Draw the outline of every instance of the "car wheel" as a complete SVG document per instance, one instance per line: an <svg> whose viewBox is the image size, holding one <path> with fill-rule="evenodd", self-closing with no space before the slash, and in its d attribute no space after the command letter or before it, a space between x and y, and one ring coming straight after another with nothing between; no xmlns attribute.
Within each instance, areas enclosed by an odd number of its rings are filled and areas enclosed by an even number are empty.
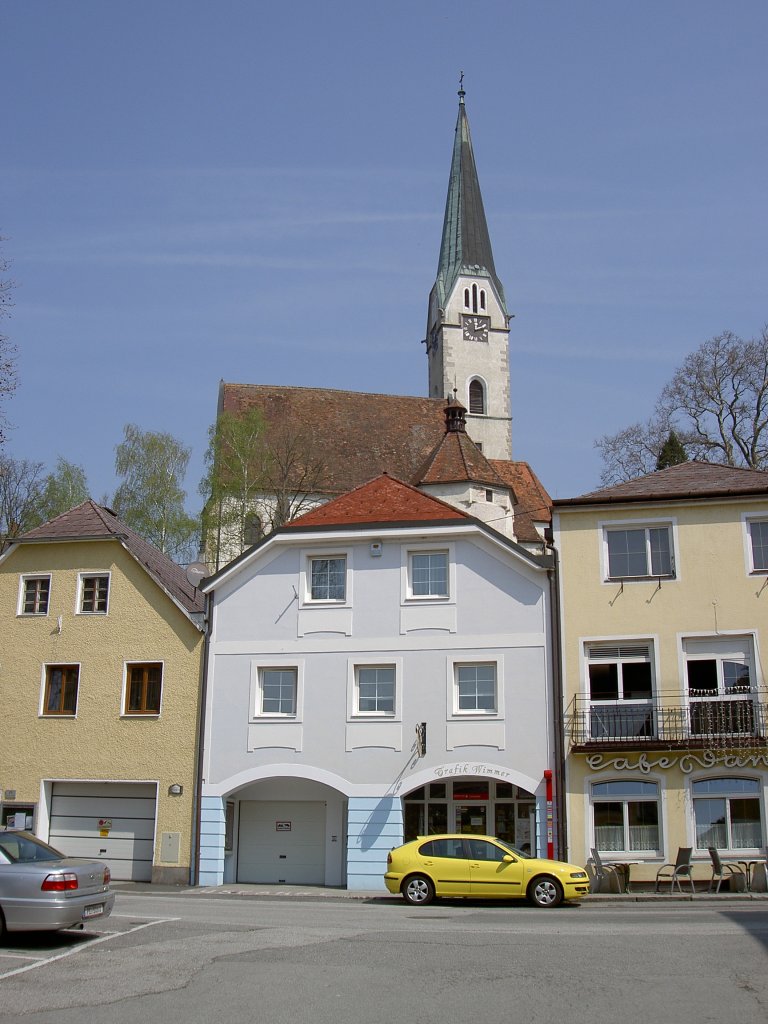
<svg viewBox="0 0 768 1024"><path fill-rule="evenodd" d="M430 879L422 875L413 875L408 878L403 885L402 890L403 897L410 905L425 905L431 903L435 895L435 891L434 886Z"/></svg>
<svg viewBox="0 0 768 1024"><path fill-rule="evenodd" d="M546 908L557 907L563 899L563 889L557 880L549 876L539 876L530 883L527 892L528 900L537 907Z"/></svg>

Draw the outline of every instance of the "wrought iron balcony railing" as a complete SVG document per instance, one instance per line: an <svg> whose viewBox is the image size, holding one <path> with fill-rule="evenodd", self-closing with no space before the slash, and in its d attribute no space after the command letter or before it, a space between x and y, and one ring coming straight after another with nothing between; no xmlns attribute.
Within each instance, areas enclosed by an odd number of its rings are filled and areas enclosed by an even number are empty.
<svg viewBox="0 0 768 1024"><path fill-rule="evenodd" d="M685 747L727 746L736 748L766 744L768 735L768 689L737 688L725 695L705 690L691 691L685 699L678 691L658 694L654 700L595 700L585 696L574 697L564 716L566 738L571 747L591 748L672 746Z"/></svg>

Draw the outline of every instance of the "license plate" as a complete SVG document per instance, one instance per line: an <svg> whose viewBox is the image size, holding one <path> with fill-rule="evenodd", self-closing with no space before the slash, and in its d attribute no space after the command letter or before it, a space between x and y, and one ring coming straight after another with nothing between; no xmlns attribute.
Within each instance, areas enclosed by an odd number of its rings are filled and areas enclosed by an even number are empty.
<svg viewBox="0 0 768 1024"><path fill-rule="evenodd" d="M84 918L89 918L102 915L104 910L104 906L102 903L97 905L91 905L84 908L82 916Z"/></svg>

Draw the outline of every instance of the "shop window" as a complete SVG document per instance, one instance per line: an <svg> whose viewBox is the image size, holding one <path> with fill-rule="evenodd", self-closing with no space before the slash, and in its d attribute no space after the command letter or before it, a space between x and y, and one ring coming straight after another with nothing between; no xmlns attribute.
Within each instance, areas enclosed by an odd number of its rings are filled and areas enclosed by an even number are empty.
<svg viewBox="0 0 768 1024"><path fill-rule="evenodd" d="M747 849L761 849L764 839L760 802L760 785L757 780L746 778L712 778L692 783L692 791L697 849L704 850L713 847L723 851L739 851Z"/></svg>
<svg viewBox="0 0 768 1024"><path fill-rule="evenodd" d="M593 822L593 844L600 852L634 854L656 854L660 852L659 816L659 796L657 783L628 779L627 780L593 783L591 787L591 798Z"/></svg>

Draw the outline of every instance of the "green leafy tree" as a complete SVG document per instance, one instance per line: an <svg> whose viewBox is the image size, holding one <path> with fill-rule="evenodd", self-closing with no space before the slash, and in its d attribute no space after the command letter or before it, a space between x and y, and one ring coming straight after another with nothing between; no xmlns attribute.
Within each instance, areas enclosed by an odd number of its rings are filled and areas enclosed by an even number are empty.
<svg viewBox="0 0 768 1024"><path fill-rule="evenodd" d="M48 474L43 481L40 508L42 521L47 521L63 513L87 500L89 496L88 486L85 472L82 466L74 464L59 456L54 471Z"/></svg>
<svg viewBox="0 0 768 1024"><path fill-rule="evenodd" d="M267 481L267 460L264 419L259 409L252 407L239 416L224 410L208 431L209 442L205 457L206 471L199 488L206 501L203 513L203 546L215 568L219 567L223 550L232 558L240 553L261 534L262 528L257 507Z"/></svg>
<svg viewBox="0 0 768 1024"><path fill-rule="evenodd" d="M175 560L184 562L194 555L198 533L198 521L186 513L184 506L186 495L183 484L192 450L168 433L143 431L137 425L127 424L124 428L124 439L116 447L115 471L121 481L114 495L112 506L116 514L144 538Z"/></svg>
<svg viewBox="0 0 768 1024"><path fill-rule="evenodd" d="M667 439L661 449L657 460L656 469L660 470L684 463L688 461L688 457L684 446L673 429L669 434Z"/></svg>

